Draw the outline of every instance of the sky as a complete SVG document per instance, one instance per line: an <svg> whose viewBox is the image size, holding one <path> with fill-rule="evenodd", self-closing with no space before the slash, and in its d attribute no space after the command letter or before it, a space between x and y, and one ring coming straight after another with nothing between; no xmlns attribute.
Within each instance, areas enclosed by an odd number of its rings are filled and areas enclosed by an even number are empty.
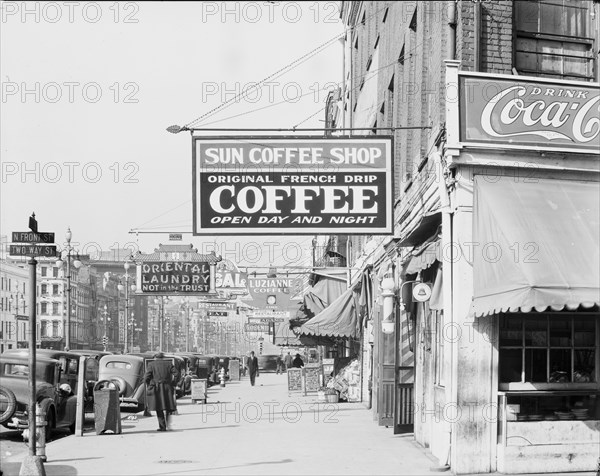
<svg viewBox="0 0 600 476"><path fill-rule="evenodd" d="M27 231L28 217L35 211L40 231L55 232L57 244L63 244L68 226L72 232L72 245L85 255L117 247L148 252L169 241L169 232L189 232L192 228L192 179L191 138L187 131L175 135L165 131L169 125L233 128L322 128L327 91L342 81L342 43L334 38L343 32L337 2L313 2L1 2L0 71L2 90L0 121L1 172L0 193L0 234L8 236L14 231ZM216 248L217 253L243 266L298 265L310 255L311 236L281 236L221 237L184 235L181 243L194 245L201 253ZM261 87L249 89L245 98L235 94L266 78ZM202 132L202 134L236 135L240 132ZM306 54L325 44L315 55ZM128 233L137 228L140 234Z"/></svg>

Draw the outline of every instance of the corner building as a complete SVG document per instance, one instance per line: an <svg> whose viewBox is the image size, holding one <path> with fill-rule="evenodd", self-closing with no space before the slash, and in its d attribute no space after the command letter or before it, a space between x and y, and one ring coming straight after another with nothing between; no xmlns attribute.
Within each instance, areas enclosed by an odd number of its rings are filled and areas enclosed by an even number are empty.
<svg viewBox="0 0 600 476"><path fill-rule="evenodd" d="M596 471L600 454L600 209L600 94L598 61L600 6L597 1L556 1L342 2L341 15L346 27L343 84L328 104L327 119L338 129L355 128L350 133L394 136L394 236L351 237L348 260L356 282L369 267L373 281L372 318L363 332L363 397L373 411L374 420L399 432L414 431L415 439L456 474L500 472L512 473ZM384 317L382 281L387 277L394 280L393 312ZM417 283L426 283L431 295L421 302L411 292ZM396 332L384 335L381 321L392 318Z"/></svg>

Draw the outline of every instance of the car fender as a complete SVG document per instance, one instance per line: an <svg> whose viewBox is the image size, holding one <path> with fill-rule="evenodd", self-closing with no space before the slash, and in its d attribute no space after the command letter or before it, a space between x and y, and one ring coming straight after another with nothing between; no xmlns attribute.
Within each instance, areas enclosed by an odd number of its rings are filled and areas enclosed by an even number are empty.
<svg viewBox="0 0 600 476"><path fill-rule="evenodd" d="M54 401L50 398L43 398L39 403L39 405L47 420L49 412L54 412L54 423L56 426L57 420L57 413Z"/></svg>

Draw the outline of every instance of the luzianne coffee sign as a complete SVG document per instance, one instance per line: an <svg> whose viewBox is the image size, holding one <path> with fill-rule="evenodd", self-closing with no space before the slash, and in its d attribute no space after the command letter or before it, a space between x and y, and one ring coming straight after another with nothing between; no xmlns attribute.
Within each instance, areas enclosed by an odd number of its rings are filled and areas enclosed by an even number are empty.
<svg viewBox="0 0 600 476"><path fill-rule="evenodd" d="M600 153L600 87L596 84L568 81L559 82L537 78L526 78L463 73L459 73L460 101L461 142L495 146L502 145L511 147L520 146L549 150L572 150L584 152Z"/></svg>
<svg viewBox="0 0 600 476"><path fill-rule="evenodd" d="M301 137L264 138L256 137L230 138L210 138L193 137L193 152L194 234L305 234L326 233L349 234L391 234L393 224L392 139L388 137L378 138L328 138Z"/></svg>
<svg viewBox="0 0 600 476"><path fill-rule="evenodd" d="M210 288L210 267L209 263L203 262L145 262L138 266L138 281L141 293L172 294L201 294L208 293Z"/></svg>

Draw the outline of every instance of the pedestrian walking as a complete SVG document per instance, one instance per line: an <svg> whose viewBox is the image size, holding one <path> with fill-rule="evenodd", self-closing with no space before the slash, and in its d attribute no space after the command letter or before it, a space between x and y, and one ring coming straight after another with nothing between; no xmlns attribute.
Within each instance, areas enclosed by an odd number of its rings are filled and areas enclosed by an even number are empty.
<svg viewBox="0 0 600 476"><path fill-rule="evenodd" d="M300 355L300 354L297 353L293 361L292 365L296 368L300 368L304 367L304 363Z"/></svg>
<svg viewBox="0 0 600 476"><path fill-rule="evenodd" d="M284 363L281 355L278 355L276 359L276 374L280 374L283 373L283 369Z"/></svg>
<svg viewBox="0 0 600 476"><path fill-rule="evenodd" d="M155 360L149 362L147 368L144 379L147 386L148 405L148 409L156 411L159 427L156 431L167 431L170 420L170 416L176 409L176 404L174 394L174 384L177 378L177 370L174 366L171 360L164 359L164 353L160 352L155 355Z"/></svg>
<svg viewBox="0 0 600 476"><path fill-rule="evenodd" d="M290 352L288 352L284 359L286 370L292 367L292 364L293 360L291 355Z"/></svg>
<svg viewBox="0 0 600 476"><path fill-rule="evenodd" d="M259 375L258 364L258 360L255 356L254 352L252 350L251 352L246 365L249 373L251 386L255 386L255 378Z"/></svg>

